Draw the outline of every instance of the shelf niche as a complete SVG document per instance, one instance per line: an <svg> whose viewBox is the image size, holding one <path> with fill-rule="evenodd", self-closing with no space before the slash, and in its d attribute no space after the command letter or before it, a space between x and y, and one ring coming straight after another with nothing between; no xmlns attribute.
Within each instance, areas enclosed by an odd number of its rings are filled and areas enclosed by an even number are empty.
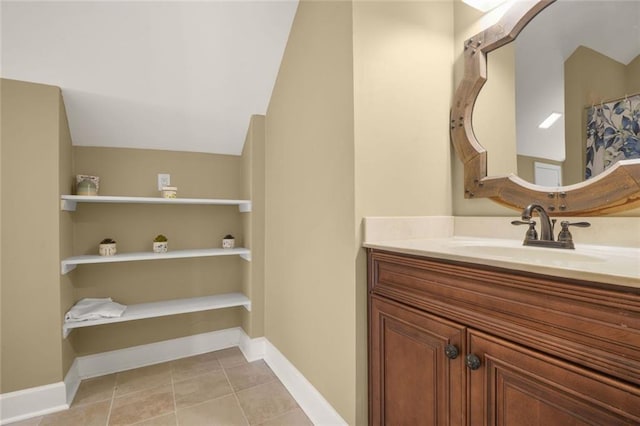
<svg viewBox="0 0 640 426"><path fill-rule="evenodd" d="M113 318L104 318L93 320L73 322L65 322L63 325L63 337L66 339L73 329L113 323L122 322L188 313L242 306L248 311L251 311L251 302L249 298L241 293L228 293L218 295L179 299L147 303L128 305L122 316Z"/></svg>
<svg viewBox="0 0 640 426"><path fill-rule="evenodd" d="M225 249L212 248L206 249L177 250L164 253L141 252L117 254L113 256L83 255L70 257L61 261L61 274L66 274L81 264L89 264L136 261L170 259L200 257L206 257L232 255L238 255L247 261L251 260L250 250L245 248ZM124 204L152 204L197 205L237 205L240 212L251 212L251 200L215 199L193 198L132 197L126 196L93 196L61 195L61 209L65 211L75 211L78 203L101 203Z"/></svg>

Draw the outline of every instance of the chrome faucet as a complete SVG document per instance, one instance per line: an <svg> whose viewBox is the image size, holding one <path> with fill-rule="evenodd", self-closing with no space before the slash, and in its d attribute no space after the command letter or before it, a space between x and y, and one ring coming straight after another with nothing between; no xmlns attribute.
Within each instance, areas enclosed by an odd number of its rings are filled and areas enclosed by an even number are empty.
<svg viewBox="0 0 640 426"><path fill-rule="evenodd" d="M569 231L569 226L584 227L589 227L591 223L585 222L580 222L572 223L565 221L561 221L562 229L558 236L558 240L554 242L554 228L556 220L551 219L543 207L537 204L529 204L523 211L521 215L522 221L512 221L512 225L528 225L529 227L524 240L523 245L539 246L556 248L575 249L571 234ZM532 215L536 211L540 219L540 235L539 239L535 228L536 222L532 220Z"/></svg>

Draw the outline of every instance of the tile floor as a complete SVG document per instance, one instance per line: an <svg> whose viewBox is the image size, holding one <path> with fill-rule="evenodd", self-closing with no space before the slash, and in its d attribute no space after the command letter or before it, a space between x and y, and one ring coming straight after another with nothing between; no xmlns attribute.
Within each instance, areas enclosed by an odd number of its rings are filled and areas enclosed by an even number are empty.
<svg viewBox="0 0 640 426"><path fill-rule="evenodd" d="M230 348L192 357L122 372L82 381L71 408L65 411L16 423L13 426L83 426L104 425L187 426L222 425L306 426L313 425L285 388L263 360L248 363L238 348Z"/></svg>

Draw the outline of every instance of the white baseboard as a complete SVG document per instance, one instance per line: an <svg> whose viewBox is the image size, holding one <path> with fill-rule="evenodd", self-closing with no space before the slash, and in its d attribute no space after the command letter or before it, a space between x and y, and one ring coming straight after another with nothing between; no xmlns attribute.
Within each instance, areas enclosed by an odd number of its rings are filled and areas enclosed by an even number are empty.
<svg viewBox="0 0 640 426"><path fill-rule="evenodd" d="M246 335L240 327L205 333L154 343L86 356L77 358L78 374L81 379L90 378L169 361L235 346L239 345L241 338Z"/></svg>
<svg viewBox="0 0 640 426"><path fill-rule="evenodd" d="M266 339L264 339L264 360L291 394L315 426L321 426L348 425L345 421L326 400L320 393L280 351Z"/></svg>
<svg viewBox="0 0 640 426"><path fill-rule="evenodd" d="M265 345L266 339L263 337L251 339L251 338L243 332L243 335L240 341L239 348L247 360L247 361L252 362L257 360L264 359L265 349Z"/></svg>
<svg viewBox="0 0 640 426"><path fill-rule="evenodd" d="M5 393L0 395L0 424L7 424L30 418L48 414L68 409L66 388L64 382L50 384L26 389L13 392Z"/></svg>
<svg viewBox="0 0 640 426"><path fill-rule="evenodd" d="M69 369L64 379L64 383L66 391L66 401L69 407L71 406L81 382L82 379L79 374L78 358L76 358Z"/></svg>
<svg viewBox="0 0 640 426"><path fill-rule="evenodd" d="M263 358L267 364L293 397L314 425L321 426L348 425L345 421L315 388L279 350L264 337L252 339L243 332L239 347L249 362Z"/></svg>
<svg viewBox="0 0 640 426"><path fill-rule="evenodd" d="M247 360L252 361L263 359L292 395L306 414L315 425L343 425L347 424L333 408L301 373L264 337L251 339L240 327L206 333L76 358L63 382L18 391L0 395L0 425L68 409L78 389L81 380L191 356L236 346L240 348Z"/></svg>

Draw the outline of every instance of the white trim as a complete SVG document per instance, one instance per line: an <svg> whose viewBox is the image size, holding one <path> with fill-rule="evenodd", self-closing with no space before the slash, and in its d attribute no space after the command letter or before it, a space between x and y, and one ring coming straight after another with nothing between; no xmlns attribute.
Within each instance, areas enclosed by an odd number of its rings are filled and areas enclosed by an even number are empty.
<svg viewBox="0 0 640 426"><path fill-rule="evenodd" d="M241 337L246 334L240 327L205 333L117 350L77 358L79 377L83 379L100 376L141 367L205 353L239 345Z"/></svg>
<svg viewBox="0 0 640 426"><path fill-rule="evenodd" d="M286 357L272 344L266 339L264 339L264 360L291 394L314 425L330 426L328 425L347 425L347 423L335 410L331 405L320 393Z"/></svg>
<svg viewBox="0 0 640 426"><path fill-rule="evenodd" d="M0 424L4 425L30 418L65 410L69 408L66 397L67 394L64 381L56 383L34 387L22 390L0 394Z"/></svg>
<svg viewBox="0 0 640 426"><path fill-rule="evenodd" d="M534 161L534 184L544 186L557 187L562 186L562 169L561 165Z"/></svg>
<svg viewBox="0 0 640 426"><path fill-rule="evenodd" d="M79 374L78 359L76 358L69 369L66 375L64 380L64 384L66 389L66 397L67 405L71 406L71 405L79 387L82 379Z"/></svg>
<svg viewBox="0 0 640 426"><path fill-rule="evenodd" d="M252 362L257 360L264 359L265 349L265 345L266 339L263 337L251 339L250 337L243 332L243 335L240 340L239 344L239 348L247 360L247 361Z"/></svg>
<svg viewBox="0 0 640 426"><path fill-rule="evenodd" d="M278 349L263 337L251 339L240 327L227 329L91 355L76 358L69 370L63 382L27 389L0 395L0 425L1 425L68 409L78 389L81 380L214 351L231 347L239 347L249 362L263 359L291 394L306 414L315 425L347 425L345 421L313 386Z"/></svg>

